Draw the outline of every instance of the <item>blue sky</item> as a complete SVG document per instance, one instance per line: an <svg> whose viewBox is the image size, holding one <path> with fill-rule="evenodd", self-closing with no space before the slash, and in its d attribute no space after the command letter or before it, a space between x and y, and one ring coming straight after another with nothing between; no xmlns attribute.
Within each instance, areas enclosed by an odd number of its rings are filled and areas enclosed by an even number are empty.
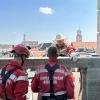
<svg viewBox="0 0 100 100"><path fill-rule="evenodd" d="M61 33L65 35L70 41L75 41L76 37L76 32L79 27L82 31L83 39L83 41L96 41L97 33L97 14L96 0L0 0L0 44L6 44L10 43L11 44L16 43L16 44L21 42L23 38L23 34L26 34L27 38L27 40L37 40L40 42L49 42L55 39L55 35L59 33Z"/></svg>

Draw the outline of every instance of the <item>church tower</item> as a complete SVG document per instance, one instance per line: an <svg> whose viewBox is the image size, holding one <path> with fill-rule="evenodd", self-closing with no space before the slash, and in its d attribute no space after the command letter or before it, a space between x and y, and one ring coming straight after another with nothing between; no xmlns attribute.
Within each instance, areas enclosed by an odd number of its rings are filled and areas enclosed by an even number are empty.
<svg viewBox="0 0 100 100"><path fill-rule="evenodd" d="M76 42L82 42L82 34L80 33L82 33L80 29L77 30Z"/></svg>

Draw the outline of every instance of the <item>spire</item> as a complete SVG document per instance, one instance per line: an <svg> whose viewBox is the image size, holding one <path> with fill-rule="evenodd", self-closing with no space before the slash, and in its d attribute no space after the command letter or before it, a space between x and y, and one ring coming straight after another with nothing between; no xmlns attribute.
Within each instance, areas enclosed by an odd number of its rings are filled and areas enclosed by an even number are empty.
<svg viewBox="0 0 100 100"><path fill-rule="evenodd" d="M24 33L23 38L23 42L27 41L26 40L26 35Z"/></svg>
<svg viewBox="0 0 100 100"><path fill-rule="evenodd" d="M80 26L78 30L77 29L77 34L81 34L82 32L80 28Z"/></svg>
<svg viewBox="0 0 100 100"><path fill-rule="evenodd" d="M82 33L81 35L82 31L81 32L80 27L77 31L76 42L82 42Z"/></svg>

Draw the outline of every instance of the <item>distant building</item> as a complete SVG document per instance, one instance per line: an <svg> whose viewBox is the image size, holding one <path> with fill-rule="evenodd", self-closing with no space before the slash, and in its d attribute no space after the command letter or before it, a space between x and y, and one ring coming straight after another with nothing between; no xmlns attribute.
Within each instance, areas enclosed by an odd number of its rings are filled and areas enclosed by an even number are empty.
<svg viewBox="0 0 100 100"><path fill-rule="evenodd" d="M36 41L26 40L26 35L24 34L23 36L23 40L21 44L32 47L33 48L37 48L38 45L38 41Z"/></svg>
<svg viewBox="0 0 100 100"><path fill-rule="evenodd" d="M51 43L42 43L38 45L39 50L45 50L53 44Z"/></svg>
<svg viewBox="0 0 100 100"><path fill-rule="evenodd" d="M4 44L5 45L1 44L0 45L0 52L3 52L1 51L6 52L7 51L11 51L14 45L10 45Z"/></svg>
<svg viewBox="0 0 100 100"><path fill-rule="evenodd" d="M44 50L38 50L38 48L32 48L30 51L30 56L33 57L43 57L45 55L46 51Z"/></svg>
<svg viewBox="0 0 100 100"><path fill-rule="evenodd" d="M77 42L82 42L82 36L80 28L78 31L77 29L76 41Z"/></svg>
<svg viewBox="0 0 100 100"><path fill-rule="evenodd" d="M72 42L73 45L76 49L81 48L85 48L92 49L96 50L97 44L96 42Z"/></svg>
<svg viewBox="0 0 100 100"><path fill-rule="evenodd" d="M24 41L20 44L25 44L23 45L29 46L33 48L37 48L38 44L38 41Z"/></svg>
<svg viewBox="0 0 100 100"><path fill-rule="evenodd" d="M14 45L7 45L3 44L5 45L1 44L0 45L0 57L12 57L12 54L10 52L12 49Z"/></svg>

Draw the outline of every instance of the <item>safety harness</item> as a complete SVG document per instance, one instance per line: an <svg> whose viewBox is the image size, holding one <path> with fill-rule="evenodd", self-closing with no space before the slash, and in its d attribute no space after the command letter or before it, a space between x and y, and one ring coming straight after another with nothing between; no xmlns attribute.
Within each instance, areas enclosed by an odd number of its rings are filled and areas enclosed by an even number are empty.
<svg viewBox="0 0 100 100"><path fill-rule="evenodd" d="M48 98L47 96L47 99L42 99L45 100L65 100L64 98L66 98L64 96L65 96L67 95L64 95L63 97L63 99L60 99L61 97L62 96L57 96L59 97L55 96L54 91L54 72L60 67L58 66L60 65L56 64L52 67L48 64L46 64L45 67L47 70L49 75L50 85L50 97ZM44 98L46 98L45 96ZM59 99L57 99L58 97ZM67 97L66 99L67 100Z"/></svg>
<svg viewBox="0 0 100 100"><path fill-rule="evenodd" d="M3 68L1 74L2 78L2 82L4 93L5 97L4 100L10 100L12 99L8 98L6 90L6 82L7 80L13 72L17 70L19 68L14 68L10 70L7 72L6 73L6 68L8 65L7 66Z"/></svg>

